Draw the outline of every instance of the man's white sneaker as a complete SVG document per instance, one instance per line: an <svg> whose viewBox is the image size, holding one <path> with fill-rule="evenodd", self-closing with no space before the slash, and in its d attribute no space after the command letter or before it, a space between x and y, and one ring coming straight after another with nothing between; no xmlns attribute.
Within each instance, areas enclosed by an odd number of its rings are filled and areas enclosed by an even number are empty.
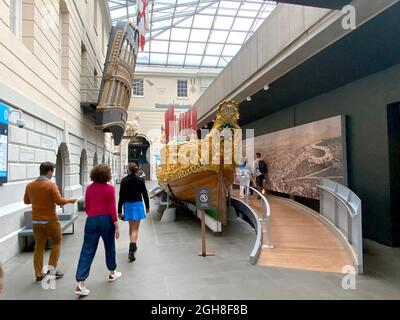
<svg viewBox="0 0 400 320"><path fill-rule="evenodd" d="M116 280L122 276L122 273L118 271L114 271L114 272L109 274L108 279L108 281L112 282Z"/></svg>
<svg viewBox="0 0 400 320"><path fill-rule="evenodd" d="M84 286L82 286L78 284L77 288L75 290L75 294L79 296L85 296L89 295L90 291L89 289L88 289Z"/></svg>

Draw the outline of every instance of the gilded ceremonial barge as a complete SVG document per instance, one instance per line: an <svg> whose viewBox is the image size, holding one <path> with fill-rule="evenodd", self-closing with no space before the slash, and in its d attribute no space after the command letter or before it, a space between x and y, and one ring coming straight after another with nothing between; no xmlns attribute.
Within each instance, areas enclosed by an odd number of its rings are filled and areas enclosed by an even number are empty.
<svg viewBox="0 0 400 320"><path fill-rule="evenodd" d="M238 122L239 116L238 103L233 101L224 101L219 105L217 114L212 128L208 134L202 139L193 138L189 141L181 143L174 141L169 142L161 151L161 164L157 169L157 175L160 186L173 197L181 201L196 202L196 189L200 187L206 187L211 189L212 193L212 204L214 208L212 210L216 219L224 225L227 225L227 192L234 181L235 171L239 157L241 145L241 131Z"/></svg>

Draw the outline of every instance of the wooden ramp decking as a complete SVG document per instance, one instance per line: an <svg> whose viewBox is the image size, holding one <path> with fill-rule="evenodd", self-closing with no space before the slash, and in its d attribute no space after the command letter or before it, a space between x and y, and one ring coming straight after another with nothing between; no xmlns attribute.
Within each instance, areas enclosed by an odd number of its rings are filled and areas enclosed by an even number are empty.
<svg viewBox="0 0 400 320"><path fill-rule="evenodd" d="M280 267L285 268L340 273L344 265L354 265L350 253L337 234L315 216L306 209L290 200L271 196L267 196L271 209L271 242L274 247L273 249L263 248L257 264L272 267ZM260 215L262 211L261 201L255 196L249 198L246 202ZM244 201L234 192L234 198ZM263 224L264 238L265 236L265 225Z"/></svg>

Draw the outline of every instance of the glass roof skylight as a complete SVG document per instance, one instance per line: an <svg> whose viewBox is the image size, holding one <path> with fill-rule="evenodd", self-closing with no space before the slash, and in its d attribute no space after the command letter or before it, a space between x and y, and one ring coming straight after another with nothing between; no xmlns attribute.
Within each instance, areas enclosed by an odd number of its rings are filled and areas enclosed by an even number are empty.
<svg viewBox="0 0 400 320"><path fill-rule="evenodd" d="M225 67L242 46L257 29L276 6L275 1L259 0L159 0L150 0L149 8L150 30L146 36L146 45L143 52L139 52L137 64L141 65L221 68ZM108 0L112 20L114 24L120 20L126 20L135 21L136 11L136 0Z"/></svg>

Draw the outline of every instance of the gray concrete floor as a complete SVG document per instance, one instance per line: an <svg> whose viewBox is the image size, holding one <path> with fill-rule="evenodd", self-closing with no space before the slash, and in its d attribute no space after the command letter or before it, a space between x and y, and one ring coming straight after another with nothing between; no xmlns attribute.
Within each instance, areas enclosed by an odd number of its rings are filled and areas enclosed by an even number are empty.
<svg viewBox="0 0 400 320"><path fill-rule="evenodd" d="M117 252L118 268L123 274L122 278L113 283L106 282L107 272L103 246L101 242L86 285L92 292L86 299L242 299L400 299L400 249L388 248L369 241L365 242L366 250L365 257L366 275L356 276L356 290L344 290L341 286L343 274L314 272L257 266L250 265L248 257L254 243L255 233L246 222L239 220L231 221L221 237L215 237L211 232L207 232L207 242L209 251L215 252L216 256L203 258L197 255L200 248L199 222L190 214L179 213L177 221L173 223L161 223L153 205L153 211L141 225L138 245L137 260L132 263L127 263L127 253L129 244L127 223L120 222L121 236L117 243ZM44 290L39 283L34 283L32 259L32 252L24 252L4 265L6 275L4 291L0 299L78 299L74 294L75 283L74 277L82 243L85 214L81 213L76 225L75 235L65 235L59 267L65 274L64 278L56 281L56 290Z"/></svg>

